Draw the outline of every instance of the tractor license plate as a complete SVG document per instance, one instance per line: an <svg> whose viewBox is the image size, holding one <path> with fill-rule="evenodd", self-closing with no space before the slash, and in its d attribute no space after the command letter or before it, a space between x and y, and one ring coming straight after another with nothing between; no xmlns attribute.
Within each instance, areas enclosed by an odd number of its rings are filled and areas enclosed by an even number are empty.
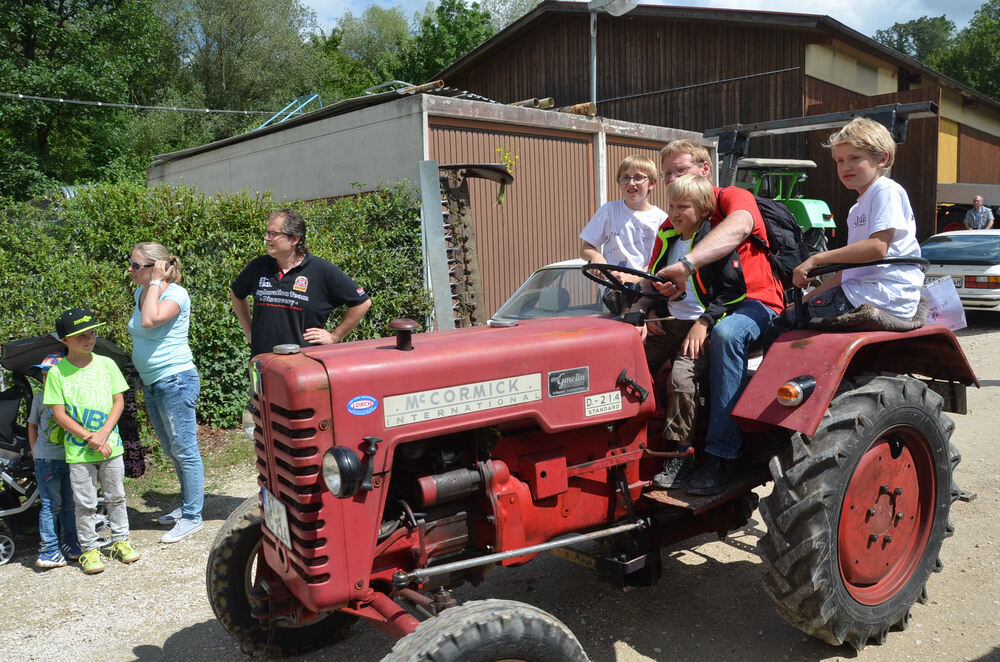
<svg viewBox="0 0 1000 662"><path fill-rule="evenodd" d="M266 488L261 487L261 499L263 510L264 523L267 527L286 547L291 548L291 541L286 507L276 496L269 492Z"/></svg>
<svg viewBox="0 0 1000 662"><path fill-rule="evenodd" d="M953 283L956 288L960 288L964 287L964 277L960 276L951 276Z"/></svg>

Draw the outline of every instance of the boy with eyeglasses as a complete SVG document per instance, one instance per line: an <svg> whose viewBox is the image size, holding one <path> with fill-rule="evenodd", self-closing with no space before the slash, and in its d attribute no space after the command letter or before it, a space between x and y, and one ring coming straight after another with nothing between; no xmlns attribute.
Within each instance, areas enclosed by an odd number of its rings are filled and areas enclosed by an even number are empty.
<svg viewBox="0 0 1000 662"><path fill-rule="evenodd" d="M587 224L579 236L583 243L580 254L583 259L592 263L604 263L644 270L648 264L659 227L666 218L666 213L648 201L649 193L657 184L657 166L651 159L633 154L625 158L619 165L616 178L622 193L622 199L609 202L601 206ZM621 274L623 280L636 281L638 277Z"/></svg>

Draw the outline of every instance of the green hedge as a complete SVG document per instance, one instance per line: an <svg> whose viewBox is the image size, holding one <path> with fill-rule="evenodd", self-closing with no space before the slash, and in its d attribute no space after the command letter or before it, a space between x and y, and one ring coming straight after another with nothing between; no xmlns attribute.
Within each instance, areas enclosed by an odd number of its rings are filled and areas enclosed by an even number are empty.
<svg viewBox="0 0 1000 662"><path fill-rule="evenodd" d="M5 341L52 332L56 315L68 307L87 306L108 323L102 333L130 352L131 341L126 328L133 307L133 287L125 266L132 246L141 241L158 241L182 259L183 283L192 297L192 323L190 341L202 383L198 415L203 423L223 427L236 426L246 400L248 348L231 308L228 293L232 280L249 260L264 253L263 233L269 213L280 206L268 194L209 197L189 187L160 186L152 189L124 184L94 186L42 210L38 204L17 204L0 198L0 209L6 209L6 219L0 220L0 337ZM294 204L307 221L310 252L337 264L369 293L374 304L350 340L388 335L388 322L401 316L421 320L431 307L423 285L419 209L411 188L395 184L375 193L334 200Z"/></svg>

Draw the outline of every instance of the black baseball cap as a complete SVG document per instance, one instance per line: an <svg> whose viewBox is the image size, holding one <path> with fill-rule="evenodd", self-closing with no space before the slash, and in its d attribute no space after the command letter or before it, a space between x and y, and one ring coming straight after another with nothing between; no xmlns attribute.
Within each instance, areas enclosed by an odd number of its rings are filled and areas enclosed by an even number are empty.
<svg viewBox="0 0 1000 662"><path fill-rule="evenodd" d="M62 313L56 321L56 333L60 339L75 335L95 328L106 323L98 321L90 310L82 308L72 308Z"/></svg>

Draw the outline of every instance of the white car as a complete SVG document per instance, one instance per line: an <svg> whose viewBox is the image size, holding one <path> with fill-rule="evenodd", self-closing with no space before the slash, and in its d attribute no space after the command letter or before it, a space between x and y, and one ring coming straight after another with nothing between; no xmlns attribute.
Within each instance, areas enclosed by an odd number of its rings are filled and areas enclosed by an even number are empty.
<svg viewBox="0 0 1000 662"><path fill-rule="evenodd" d="M1000 230L966 230L938 233L921 243L921 255L931 262L926 274L927 279L944 276L951 277L961 300L963 307L967 310L979 310L1000 311Z"/></svg>

